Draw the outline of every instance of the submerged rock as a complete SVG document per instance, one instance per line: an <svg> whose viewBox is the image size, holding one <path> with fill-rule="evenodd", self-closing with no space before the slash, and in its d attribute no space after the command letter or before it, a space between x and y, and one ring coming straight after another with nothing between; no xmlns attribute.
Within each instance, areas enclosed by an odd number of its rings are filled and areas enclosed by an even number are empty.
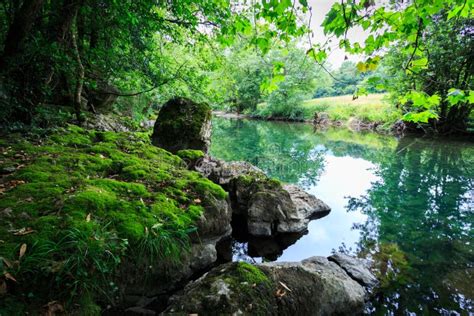
<svg viewBox="0 0 474 316"><path fill-rule="evenodd" d="M253 266L242 262L226 264L215 268L199 279L187 285L182 293L177 294L171 298L169 307L165 313L229 314L296 315L351 315L362 314L367 294L363 286L356 281L340 266L324 257L312 257L299 262L266 263Z"/></svg>
<svg viewBox="0 0 474 316"><path fill-rule="evenodd" d="M207 152L210 144L211 128L211 108L206 103L198 103L186 98L174 98L165 103L161 109L155 123L152 138L152 143L169 151L175 153L180 150L189 149L201 150Z"/></svg>

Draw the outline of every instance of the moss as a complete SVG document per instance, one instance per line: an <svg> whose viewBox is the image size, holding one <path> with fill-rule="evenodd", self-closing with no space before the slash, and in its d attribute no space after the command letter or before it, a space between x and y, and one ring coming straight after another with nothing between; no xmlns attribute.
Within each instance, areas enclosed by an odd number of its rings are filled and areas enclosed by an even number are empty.
<svg viewBox="0 0 474 316"><path fill-rule="evenodd" d="M222 266L217 269L211 270L196 289L189 292L187 297L183 297L183 301L179 301L178 311L181 310L187 312L194 311L196 302L202 306L201 311L218 315L228 315L236 313L238 311L246 315L270 315L278 313L275 299L274 301L276 287L274 281L259 267L243 262L234 262ZM219 291L223 282L229 290L227 295L222 295Z"/></svg>
<svg viewBox="0 0 474 316"><path fill-rule="evenodd" d="M235 180L239 186L243 187L252 188L259 191L266 189L271 189L273 190L282 188L282 182L274 178L269 178L262 174L257 173L252 175L241 175Z"/></svg>
<svg viewBox="0 0 474 316"><path fill-rule="evenodd" d="M200 136L203 124L211 119L212 112L210 106L204 103L197 103L185 98L175 98L164 104L159 113L158 118L159 124L155 125L153 136L153 143L174 153L183 149L195 149L199 150L203 149L207 146L203 141Z"/></svg>
<svg viewBox="0 0 474 316"><path fill-rule="evenodd" d="M255 266L245 262L239 262L237 266L237 271L242 279L246 282L253 284L263 283L267 284L271 281L270 280L259 268Z"/></svg>
<svg viewBox="0 0 474 316"><path fill-rule="evenodd" d="M34 313L45 304L53 300L61 300L69 310L86 310L97 311L97 302L108 304L108 297L115 297L114 290L110 283L125 256L147 261L163 260L178 261L189 242L188 234L195 230L195 221L201 216L205 206L217 199L224 199L226 195L223 189L196 173L186 170L180 158L150 144L147 133L120 133L88 131L75 126L68 127L40 142L23 138L6 138L2 143L10 148L3 156L0 167L24 165L15 172L2 180L7 186L0 200L0 211L8 209L10 214L0 219L0 256L12 262L18 259L19 248L23 243L27 245L27 251L20 261L19 267L4 268L18 280L14 293L9 287L7 295L1 298L0 311L14 309L10 314L23 313L22 309ZM11 307L4 304L10 298L22 303ZM30 233L16 236L12 233L21 229ZM15 157L15 153L22 153L20 157Z"/></svg>
<svg viewBox="0 0 474 316"><path fill-rule="evenodd" d="M185 160L193 160L191 161L197 160L204 157L205 156L204 152L200 150L195 150L187 149L185 150L179 150L176 154L176 155Z"/></svg>

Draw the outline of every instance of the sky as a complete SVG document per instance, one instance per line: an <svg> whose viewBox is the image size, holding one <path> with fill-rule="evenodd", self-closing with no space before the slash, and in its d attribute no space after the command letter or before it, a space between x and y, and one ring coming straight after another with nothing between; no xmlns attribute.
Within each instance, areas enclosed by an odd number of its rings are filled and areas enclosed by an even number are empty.
<svg viewBox="0 0 474 316"><path fill-rule="evenodd" d="M340 2L337 0L309 0L308 3L311 8L312 6L312 17L310 26L313 32L313 36L312 40L313 44L325 42L327 37L325 36L321 25L326 15L329 11L331 7L335 2ZM361 60L360 56L353 56L348 54L343 50L338 48L339 39L333 39L330 45L332 50L328 57L328 62L335 68L339 67L345 59L345 55L349 60L356 61ZM362 29L358 29L350 30L348 33L348 38L352 41L364 41L366 34Z"/></svg>

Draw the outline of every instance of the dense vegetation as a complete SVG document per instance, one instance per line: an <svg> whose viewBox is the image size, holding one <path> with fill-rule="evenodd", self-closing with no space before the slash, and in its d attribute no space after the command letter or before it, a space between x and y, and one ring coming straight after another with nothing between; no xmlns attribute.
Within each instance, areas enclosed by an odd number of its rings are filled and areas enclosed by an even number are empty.
<svg viewBox="0 0 474 316"><path fill-rule="evenodd" d="M356 97L367 92L390 91L393 106L401 107L404 120L416 123L425 130L443 133L462 132L467 129L473 106L472 82L473 67L472 2L463 0L409 2L401 4L394 2L381 7L368 0L335 3L322 24L328 37L327 43L312 43L309 25L311 10L306 1L265 1L253 3L215 0L211 1L129 1L122 3L96 0L66 1L31 0L27 1L5 1L0 8L0 41L3 45L0 60L0 104L1 124L7 126L56 124L57 119L83 121L89 113L117 111L137 121L147 117L171 96L181 95L222 107L254 113L263 116L302 117L301 101L312 97L352 94ZM337 70L325 61L335 42L349 53L369 56L361 63L344 62ZM363 43L354 42L347 36L349 29L360 27L368 35ZM264 109L257 110L257 104L265 102L268 106Z"/></svg>
<svg viewBox="0 0 474 316"><path fill-rule="evenodd" d="M134 133L94 132L72 126L49 135L49 140L45 142L38 138L24 139L13 136L1 141L0 150L3 158L0 167L3 171L11 169L9 174L1 179L0 268L0 315L13 315L40 309L45 302L58 299L70 313L79 308L84 315L97 314L99 302L102 306L116 303L121 294L119 284L124 282L123 262L132 261L136 268L153 264L159 258L162 267L179 264L189 245L189 234L195 231L195 222L205 206L227 197L223 189L196 173L186 170L186 165L180 158L150 144L148 134Z"/></svg>

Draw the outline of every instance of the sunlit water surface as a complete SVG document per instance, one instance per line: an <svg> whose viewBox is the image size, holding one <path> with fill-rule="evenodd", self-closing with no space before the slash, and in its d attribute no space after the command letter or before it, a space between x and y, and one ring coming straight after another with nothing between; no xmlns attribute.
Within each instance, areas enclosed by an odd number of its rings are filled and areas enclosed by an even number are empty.
<svg viewBox="0 0 474 316"><path fill-rule="evenodd" d="M474 249L473 245L474 201L474 143L466 140L436 140L424 138L397 138L368 132L354 132L344 129L314 130L311 125L305 124L214 118L211 155L226 160L246 160L259 167L269 175L285 182L298 184L328 204L332 210L328 216L310 223L308 233L283 252L277 261L298 261L314 255L328 256L334 251L343 251L370 259L381 282L380 290L368 309L375 314L417 314L472 315L474 311Z"/></svg>

